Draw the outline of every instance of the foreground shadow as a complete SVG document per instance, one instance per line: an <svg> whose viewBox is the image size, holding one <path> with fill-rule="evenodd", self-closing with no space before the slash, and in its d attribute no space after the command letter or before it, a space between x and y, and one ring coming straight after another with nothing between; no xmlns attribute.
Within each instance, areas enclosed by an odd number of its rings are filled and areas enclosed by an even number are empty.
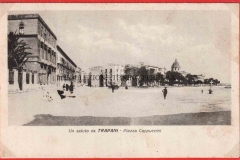
<svg viewBox="0 0 240 160"><path fill-rule="evenodd" d="M47 114L42 114L34 115L35 119L29 123L28 123L23 126L112 126L114 125L119 126L142 125L147 125L145 126L152 125L231 125L231 111L220 111L218 112L211 112L189 113L185 113L169 115L157 115L145 117L101 117L81 116L77 117L65 116L54 116Z"/></svg>

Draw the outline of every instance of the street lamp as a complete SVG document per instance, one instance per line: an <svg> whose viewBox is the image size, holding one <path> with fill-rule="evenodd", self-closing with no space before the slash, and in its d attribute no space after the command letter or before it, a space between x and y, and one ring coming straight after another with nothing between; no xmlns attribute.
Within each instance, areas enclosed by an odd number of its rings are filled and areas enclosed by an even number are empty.
<svg viewBox="0 0 240 160"><path fill-rule="evenodd" d="M211 79L210 85L210 89L211 89L213 81Z"/></svg>
<svg viewBox="0 0 240 160"><path fill-rule="evenodd" d="M213 94L211 93L213 92L211 88L212 87L212 83L213 83L211 79L210 85L209 94Z"/></svg>

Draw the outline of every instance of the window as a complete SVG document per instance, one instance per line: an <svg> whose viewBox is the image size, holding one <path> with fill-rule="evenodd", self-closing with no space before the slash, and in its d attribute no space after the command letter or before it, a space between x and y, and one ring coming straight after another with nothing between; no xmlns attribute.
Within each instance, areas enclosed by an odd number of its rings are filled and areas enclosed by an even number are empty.
<svg viewBox="0 0 240 160"><path fill-rule="evenodd" d="M26 84L29 84L29 73L26 73Z"/></svg>
<svg viewBox="0 0 240 160"><path fill-rule="evenodd" d="M42 41L41 43L41 47L43 50L43 46L44 46Z"/></svg>
<svg viewBox="0 0 240 160"><path fill-rule="evenodd" d="M9 71L9 84L14 84L14 71Z"/></svg>
<svg viewBox="0 0 240 160"><path fill-rule="evenodd" d="M43 38L43 26L41 26L41 35Z"/></svg>
<svg viewBox="0 0 240 160"><path fill-rule="evenodd" d="M34 84L34 72L32 75L32 84Z"/></svg>
<svg viewBox="0 0 240 160"><path fill-rule="evenodd" d="M25 26L23 22L21 21L19 24L19 33L20 35L24 35L24 28Z"/></svg>

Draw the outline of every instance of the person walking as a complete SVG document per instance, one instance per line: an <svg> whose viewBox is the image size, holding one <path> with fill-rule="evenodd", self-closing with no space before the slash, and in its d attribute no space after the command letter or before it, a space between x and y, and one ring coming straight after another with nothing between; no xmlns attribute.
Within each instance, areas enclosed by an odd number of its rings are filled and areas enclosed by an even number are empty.
<svg viewBox="0 0 240 160"><path fill-rule="evenodd" d="M203 89L201 92L203 93Z"/></svg>
<svg viewBox="0 0 240 160"><path fill-rule="evenodd" d="M128 89L128 85L126 81L125 88L126 89Z"/></svg>
<svg viewBox="0 0 240 160"><path fill-rule="evenodd" d="M66 91L70 90L69 89L69 86L67 82L66 84Z"/></svg>
<svg viewBox="0 0 240 160"><path fill-rule="evenodd" d="M167 93L167 87L166 87L162 90L164 97L164 99L166 99Z"/></svg>
<svg viewBox="0 0 240 160"><path fill-rule="evenodd" d="M74 85L73 87L73 82L72 80L69 88L69 89L71 93L73 93L73 89Z"/></svg>
<svg viewBox="0 0 240 160"><path fill-rule="evenodd" d="M112 93L114 93L114 85L112 84L111 83Z"/></svg>

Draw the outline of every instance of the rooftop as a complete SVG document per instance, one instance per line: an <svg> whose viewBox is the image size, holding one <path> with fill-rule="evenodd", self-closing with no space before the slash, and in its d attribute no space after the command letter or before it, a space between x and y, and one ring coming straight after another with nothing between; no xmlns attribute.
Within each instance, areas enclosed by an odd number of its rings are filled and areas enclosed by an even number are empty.
<svg viewBox="0 0 240 160"><path fill-rule="evenodd" d="M57 50L70 62L74 67L78 67L77 66L68 56L60 47L60 46L57 45Z"/></svg>
<svg viewBox="0 0 240 160"><path fill-rule="evenodd" d="M53 32L48 26L45 22L41 17L39 14L18 14L16 15L8 15L8 20L17 20L32 19L38 19L47 29L52 35L57 41L57 38L55 34Z"/></svg>
<svg viewBox="0 0 240 160"><path fill-rule="evenodd" d="M175 61L172 65L172 68L180 68L180 66L176 58Z"/></svg>

